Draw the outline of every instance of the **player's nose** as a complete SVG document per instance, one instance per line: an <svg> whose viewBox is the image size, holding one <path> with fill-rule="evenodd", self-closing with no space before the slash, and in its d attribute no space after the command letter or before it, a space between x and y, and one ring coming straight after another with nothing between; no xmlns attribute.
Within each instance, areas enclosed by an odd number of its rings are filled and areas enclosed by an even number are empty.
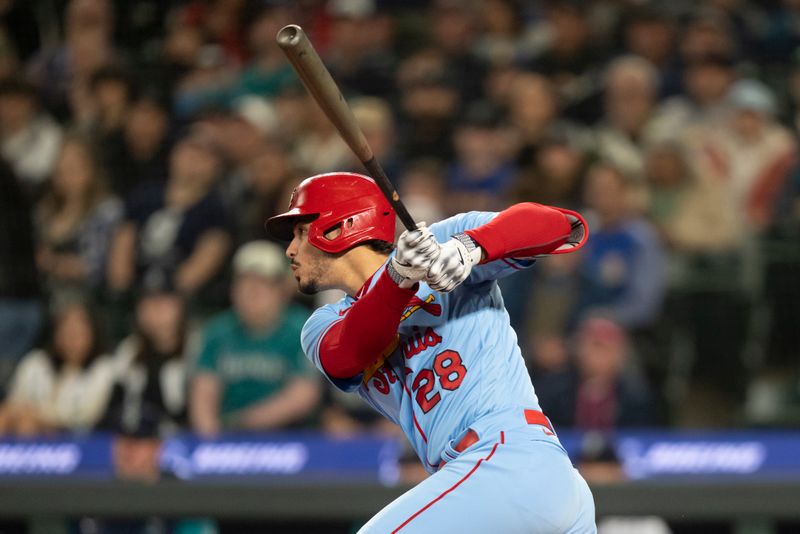
<svg viewBox="0 0 800 534"><path fill-rule="evenodd" d="M296 256L297 252L297 239L298 238L294 237L287 247L285 253L286 257L291 260Z"/></svg>

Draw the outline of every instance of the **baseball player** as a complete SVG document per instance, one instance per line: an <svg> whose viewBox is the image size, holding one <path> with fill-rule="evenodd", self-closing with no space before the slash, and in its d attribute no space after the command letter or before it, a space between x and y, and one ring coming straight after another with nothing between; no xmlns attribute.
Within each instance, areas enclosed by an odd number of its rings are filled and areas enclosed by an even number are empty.
<svg viewBox="0 0 800 534"><path fill-rule="evenodd" d="M573 467L547 417L541 412L496 280L532 265L537 257L571 252L581 247L587 238L586 224L578 213L531 203L517 204L499 213L469 212L403 233L394 249L395 216L394 211L371 178L351 173L330 173L307 178L295 190L288 211L266 221L269 233L290 242L286 252L301 292L309 294L336 287L347 294L339 302L318 308L304 325L301 340L305 353L334 385L346 391L356 392L382 415L401 426L431 476L387 506L362 528L360 533L595 533L593 498L587 484Z"/></svg>

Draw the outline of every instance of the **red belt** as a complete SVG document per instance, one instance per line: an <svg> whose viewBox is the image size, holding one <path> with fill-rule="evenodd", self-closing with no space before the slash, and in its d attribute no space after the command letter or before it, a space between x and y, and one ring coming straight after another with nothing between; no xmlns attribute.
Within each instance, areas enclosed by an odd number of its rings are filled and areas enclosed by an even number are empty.
<svg viewBox="0 0 800 534"><path fill-rule="evenodd" d="M523 411L527 424L536 425L540 425L546 427L550 432L554 434L554 431L548 418L541 412L536 410L527 409ZM453 447L453 451L461 453L480 439L478 435L473 429L468 429L464 435ZM446 464L446 460L442 460L438 467L441 468Z"/></svg>

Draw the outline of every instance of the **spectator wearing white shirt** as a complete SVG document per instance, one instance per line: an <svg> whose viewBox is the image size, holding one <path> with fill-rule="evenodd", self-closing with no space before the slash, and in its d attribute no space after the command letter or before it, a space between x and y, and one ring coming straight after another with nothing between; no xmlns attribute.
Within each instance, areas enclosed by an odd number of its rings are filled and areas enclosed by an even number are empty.
<svg viewBox="0 0 800 534"><path fill-rule="evenodd" d="M0 408L0 434L33 435L58 431L79 431L90 430L103 414L110 394L113 378L113 369L111 359L103 353L97 324L90 311L83 303L74 302L64 306L55 316L52 341L49 347L32 351L21 360L11 381L9 395Z"/></svg>
<svg viewBox="0 0 800 534"><path fill-rule="evenodd" d="M798 153L796 140L790 131L775 120L777 103L771 90L758 81L745 79L734 84L727 97L731 112L723 128L711 128L699 133L693 140L693 160L700 179L719 186L723 195L719 201L727 203L739 214L744 229L754 231L768 226L772 220L779 194L787 182L789 175L797 160Z"/></svg>
<svg viewBox="0 0 800 534"><path fill-rule="evenodd" d="M659 72L647 59L631 55L618 58L612 62L606 71L605 82L604 119L595 131L596 150L600 158L612 163L628 175L638 179L642 174L644 167L644 150L653 136L652 128L659 87Z"/></svg>
<svg viewBox="0 0 800 534"><path fill-rule="evenodd" d="M0 83L0 153L10 164L18 177L30 193L39 193L53 170L61 147L62 129L50 116L40 111L35 88L23 80L13 79Z"/></svg>

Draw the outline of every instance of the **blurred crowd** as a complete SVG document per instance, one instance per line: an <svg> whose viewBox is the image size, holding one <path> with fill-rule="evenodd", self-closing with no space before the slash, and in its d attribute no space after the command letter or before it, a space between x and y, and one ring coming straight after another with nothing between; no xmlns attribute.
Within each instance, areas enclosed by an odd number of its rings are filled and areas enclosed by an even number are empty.
<svg viewBox="0 0 800 534"><path fill-rule="evenodd" d="M284 24L301 23L343 90L374 151L415 218L430 223L465 210L495 210L526 200L580 210L589 220L591 238L581 253L550 258L501 282L504 297L544 410L558 427L606 432L620 427L786 425L800 422L800 159L800 1L694 0L663 2L640 0L174 0L0 0L0 388L0 433L21 435L101 429L144 444L182 428L210 436L223 432L313 427L338 435L361 431L396 432L363 404L328 387L302 354L298 334L315 302L297 296L280 244L268 242L263 221L284 209L294 186L305 176L336 170L361 171L361 166L299 83L274 40ZM116 450L133 467L148 451L121 439Z"/></svg>

